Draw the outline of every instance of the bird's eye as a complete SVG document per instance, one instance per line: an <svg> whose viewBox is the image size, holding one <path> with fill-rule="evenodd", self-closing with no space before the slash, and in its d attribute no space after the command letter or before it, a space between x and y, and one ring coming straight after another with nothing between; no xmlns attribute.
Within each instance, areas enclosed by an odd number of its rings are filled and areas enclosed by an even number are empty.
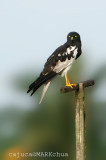
<svg viewBox="0 0 106 160"><path fill-rule="evenodd" d="M77 37L76 35L75 37Z"/></svg>
<svg viewBox="0 0 106 160"><path fill-rule="evenodd" d="M70 36L69 37L70 39Z"/></svg>

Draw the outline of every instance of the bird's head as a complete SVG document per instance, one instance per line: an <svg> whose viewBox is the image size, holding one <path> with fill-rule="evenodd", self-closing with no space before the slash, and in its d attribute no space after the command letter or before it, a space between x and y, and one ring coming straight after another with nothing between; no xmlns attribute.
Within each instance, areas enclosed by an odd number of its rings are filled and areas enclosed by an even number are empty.
<svg viewBox="0 0 106 160"><path fill-rule="evenodd" d="M67 42L68 42L74 45L77 41L78 42L81 43L80 36L77 32L70 32L67 36Z"/></svg>

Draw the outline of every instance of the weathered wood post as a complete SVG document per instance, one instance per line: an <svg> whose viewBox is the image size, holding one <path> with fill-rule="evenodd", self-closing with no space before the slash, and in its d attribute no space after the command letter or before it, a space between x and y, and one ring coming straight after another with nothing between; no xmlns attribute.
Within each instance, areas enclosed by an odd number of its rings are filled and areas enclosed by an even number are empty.
<svg viewBox="0 0 106 160"><path fill-rule="evenodd" d="M94 81L92 80L87 81L81 82L76 84L76 87L71 88L69 87L64 87L61 89L61 93L65 93L75 90L76 92L75 91L76 96L76 100L75 115L75 127L76 143L76 160L85 160L86 158L86 147L85 132L86 128L85 127L85 116L86 118L85 111L84 96L84 88L87 87L94 85Z"/></svg>
<svg viewBox="0 0 106 160"><path fill-rule="evenodd" d="M86 151L85 136L85 108L84 104L85 106L84 101L84 90L83 83L79 83L79 90L76 91L76 106L75 119L75 123L76 127L75 125L76 139L76 160L85 160L86 158Z"/></svg>

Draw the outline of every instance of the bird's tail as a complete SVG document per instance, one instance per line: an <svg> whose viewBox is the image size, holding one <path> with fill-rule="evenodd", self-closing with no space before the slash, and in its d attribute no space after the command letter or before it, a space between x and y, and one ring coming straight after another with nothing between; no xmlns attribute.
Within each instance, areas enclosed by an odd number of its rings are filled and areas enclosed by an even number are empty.
<svg viewBox="0 0 106 160"><path fill-rule="evenodd" d="M44 86L41 97L39 104L41 103L43 99L48 88L50 84L50 80L49 82L45 83Z"/></svg>
<svg viewBox="0 0 106 160"><path fill-rule="evenodd" d="M31 96L32 96L37 89L43 84L49 82L55 75L56 77L56 73L52 71L46 75L40 74L40 76L30 85L28 91L27 92L28 94L31 90L32 91Z"/></svg>

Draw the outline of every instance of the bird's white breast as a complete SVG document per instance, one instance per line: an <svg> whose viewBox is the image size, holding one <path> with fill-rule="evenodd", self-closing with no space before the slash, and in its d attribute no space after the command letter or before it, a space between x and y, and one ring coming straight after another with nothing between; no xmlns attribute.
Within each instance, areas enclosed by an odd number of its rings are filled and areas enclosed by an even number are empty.
<svg viewBox="0 0 106 160"><path fill-rule="evenodd" d="M70 53L71 54L72 49L73 51L73 55L70 59L69 61L68 56L65 61L62 62L59 60L53 70L54 72L58 73L62 72L61 75L62 76L64 76L65 72L66 74L70 68L71 68L72 64L74 61L77 55L78 51L77 52L78 48L75 49L75 47L71 48L67 48L67 51L63 54L67 54L66 55Z"/></svg>

